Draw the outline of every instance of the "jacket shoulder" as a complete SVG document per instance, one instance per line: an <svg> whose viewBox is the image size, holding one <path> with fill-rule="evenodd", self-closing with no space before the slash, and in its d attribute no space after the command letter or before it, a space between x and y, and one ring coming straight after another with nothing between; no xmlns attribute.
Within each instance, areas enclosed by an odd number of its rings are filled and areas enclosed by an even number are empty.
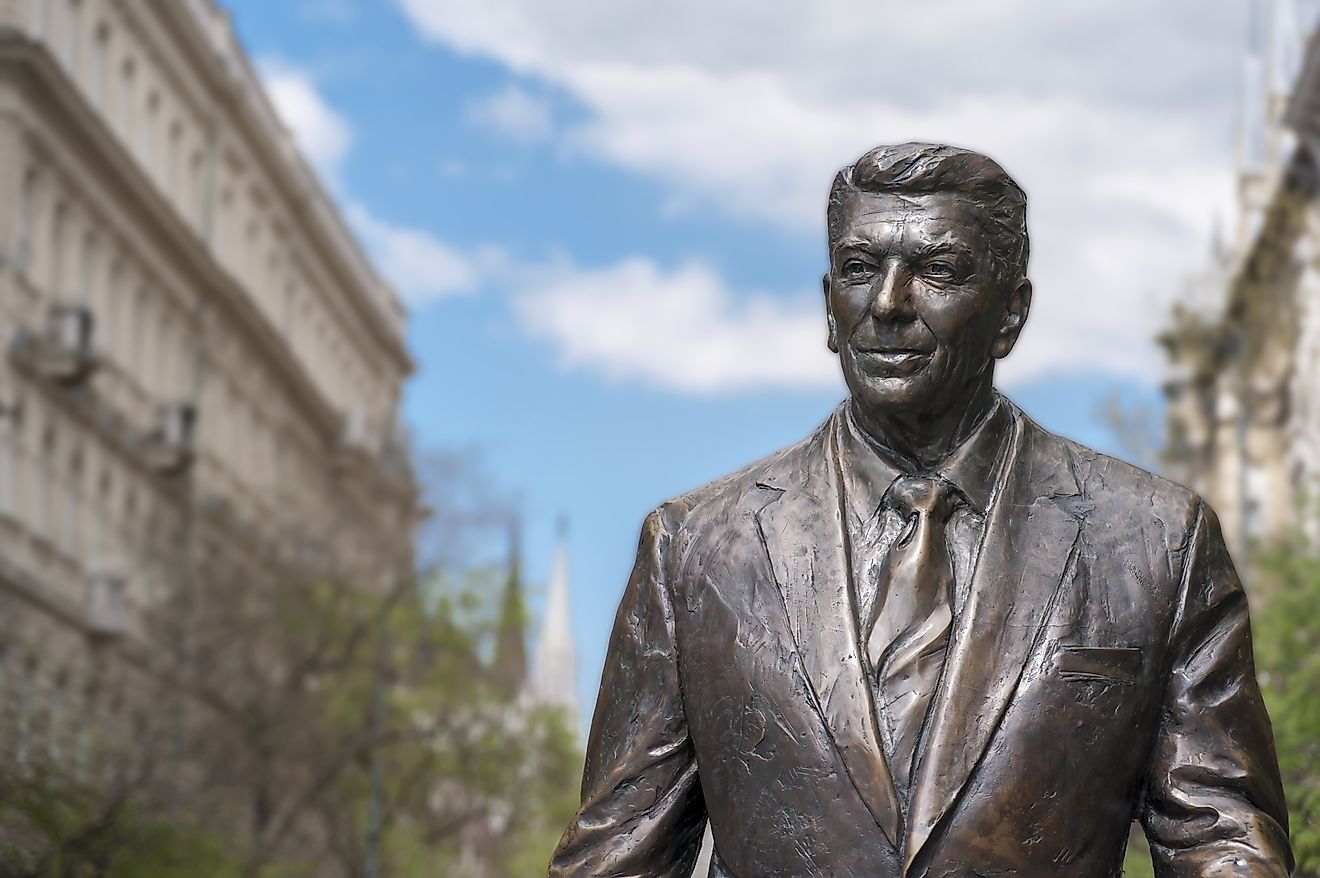
<svg viewBox="0 0 1320 878"><path fill-rule="evenodd" d="M702 530L705 526L737 516L738 512L751 513L762 504L757 500L766 492L773 492L783 473L796 473L820 458L835 416L829 418L804 438L743 467L666 501L656 511L672 534L680 528L687 530Z"/></svg>
<svg viewBox="0 0 1320 878"><path fill-rule="evenodd" d="M1177 535L1190 529L1205 505L1203 499L1193 490L1167 478L1049 431L1023 415L1029 430L1036 431L1043 444L1055 446L1055 453L1066 460L1073 471L1081 496L1097 521L1115 523L1148 524L1166 532L1176 542Z"/></svg>

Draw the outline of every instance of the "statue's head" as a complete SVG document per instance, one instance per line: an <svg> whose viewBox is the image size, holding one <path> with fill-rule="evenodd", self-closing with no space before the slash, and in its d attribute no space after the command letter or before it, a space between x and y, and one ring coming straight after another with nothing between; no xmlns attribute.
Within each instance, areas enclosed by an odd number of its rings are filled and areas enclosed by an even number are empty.
<svg viewBox="0 0 1320 878"><path fill-rule="evenodd" d="M1010 353L1028 316L1032 286L1026 275L1028 248L1025 193L993 159L969 150L937 144L908 143L875 148L837 174L830 192L827 220L830 267L824 278L831 350L839 354L845 379L856 403L875 414L943 413L964 403L992 377L994 361Z"/></svg>

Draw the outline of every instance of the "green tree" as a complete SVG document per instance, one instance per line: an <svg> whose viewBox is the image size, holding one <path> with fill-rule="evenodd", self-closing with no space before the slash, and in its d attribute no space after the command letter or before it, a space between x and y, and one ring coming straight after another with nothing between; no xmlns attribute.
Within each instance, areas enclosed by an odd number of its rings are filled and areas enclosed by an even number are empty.
<svg viewBox="0 0 1320 878"><path fill-rule="evenodd" d="M194 669L173 682L185 687L175 695L163 687L154 708L158 716L194 714L185 725L144 730L127 752L104 753L104 760L147 766L171 734L187 757L165 772L141 773L104 782L76 782L52 763L0 764L0 874L17 878L95 875L103 878L343 876L428 876L456 872L460 858L476 850L492 876L521 876L542 871L554 841L572 813L582 756L561 715L523 705L489 658L500 615L493 603L495 573L477 569L439 585L443 594L428 607L411 581L384 594L331 581L287 579L262 596L264 583L231 583L194 601Z"/></svg>
<svg viewBox="0 0 1320 878"><path fill-rule="evenodd" d="M203 585L163 598L146 619L152 669L160 683L136 709L130 740L105 740L96 766L79 782L44 762L0 761L0 874L30 878L152 878L179 875L222 878L405 878L455 873L476 854L490 878L514 878L543 872L555 839L573 812L582 756L563 716L526 705L496 658L496 641L516 642L528 620L509 601L504 557L482 547L505 541L508 518L483 507L480 515L444 510L449 526L426 576L370 585L332 574L310 575L267 558L267 567L208 565ZM481 495L460 490L452 475L471 470L453 468L448 499Z"/></svg>
<svg viewBox="0 0 1320 878"><path fill-rule="evenodd" d="M235 857L222 836L203 826L153 806L145 796L107 795L106 789L47 767L27 771L10 764L0 770L0 873L11 878L45 878L49 876L96 876L100 878L172 878L184 874L198 878L241 878L243 862Z"/></svg>
<svg viewBox="0 0 1320 878"><path fill-rule="evenodd" d="M1320 541L1314 536L1315 515L1301 517L1311 526L1300 526L1275 543L1262 547L1256 555L1256 580L1259 586L1252 594L1260 597L1253 609L1254 641L1259 676L1272 721L1290 814L1291 834L1299 878L1320 878Z"/></svg>
<svg viewBox="0 0 1320 878"><path fill-rule="evenodd" d="M1154 878L1154 869L1152 856L1147 842L1138 825L1134 825L1134 829L1130 834L1122 874L1128 878Z"/></svg>

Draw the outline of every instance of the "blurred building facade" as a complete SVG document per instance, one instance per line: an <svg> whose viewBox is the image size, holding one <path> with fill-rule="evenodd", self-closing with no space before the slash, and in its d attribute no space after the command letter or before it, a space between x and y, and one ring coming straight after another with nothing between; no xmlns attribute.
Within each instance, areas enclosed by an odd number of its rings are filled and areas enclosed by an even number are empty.
<svg viewBox="0 0 1320 878"><path fill-rule="evenodd" d="M413 368L404 343L404 313L393 291L379 279L266 99L224 16L209 0L139 3L114 0L0 0L0 621L0 703L13 739L0 741L7 759L43 757L78 768L100 734L130 738L168 677L162 677L144 619L165 597L290 565L305 570L328 569L369 587L412 574L417 491L397 424L402 383Z"/></svg>
<svg viewBox="0 0 1320 878"><path fill-rule="evenodd" d="M1251 542L1278 535L1297 521L1298 504L1315 498L1320 487L1320 42L1314 34L1315 10L1284 0L1256 5L1241 97L1237 223L1226 238L1217 239L1203 271L1189 280L1162 340L1169 357L1167 462L1170 475L1200 491L1217 511L1239 564L1248 563Z"/></svg>

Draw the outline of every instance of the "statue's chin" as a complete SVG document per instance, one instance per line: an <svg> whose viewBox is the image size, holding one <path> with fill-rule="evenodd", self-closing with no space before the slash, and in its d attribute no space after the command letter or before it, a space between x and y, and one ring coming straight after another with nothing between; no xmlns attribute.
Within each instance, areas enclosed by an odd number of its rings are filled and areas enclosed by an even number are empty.
<svg viewBox="0 0 1320 878"><path fill-rule="evenodd" d="M855 381L848 381L852 397L864 412L882 416L910 412L928 407L931 401L928 382L921 380L922 376L896 376L882 377L868 376Z"/></svg>
<svg viewBox="0 0 1320 878"><path fill-rule="evenodd" d="M842 359L844 379L856 404L865 414L880 418L898 415L942 416L953 410L964 410L975 403L983 385L992 382L994 359L987 356L984 367L970 374L963 369L965 362L948 369L948 360L937 356L924 358L924 362L893 364L855 355Z"/></svg>

